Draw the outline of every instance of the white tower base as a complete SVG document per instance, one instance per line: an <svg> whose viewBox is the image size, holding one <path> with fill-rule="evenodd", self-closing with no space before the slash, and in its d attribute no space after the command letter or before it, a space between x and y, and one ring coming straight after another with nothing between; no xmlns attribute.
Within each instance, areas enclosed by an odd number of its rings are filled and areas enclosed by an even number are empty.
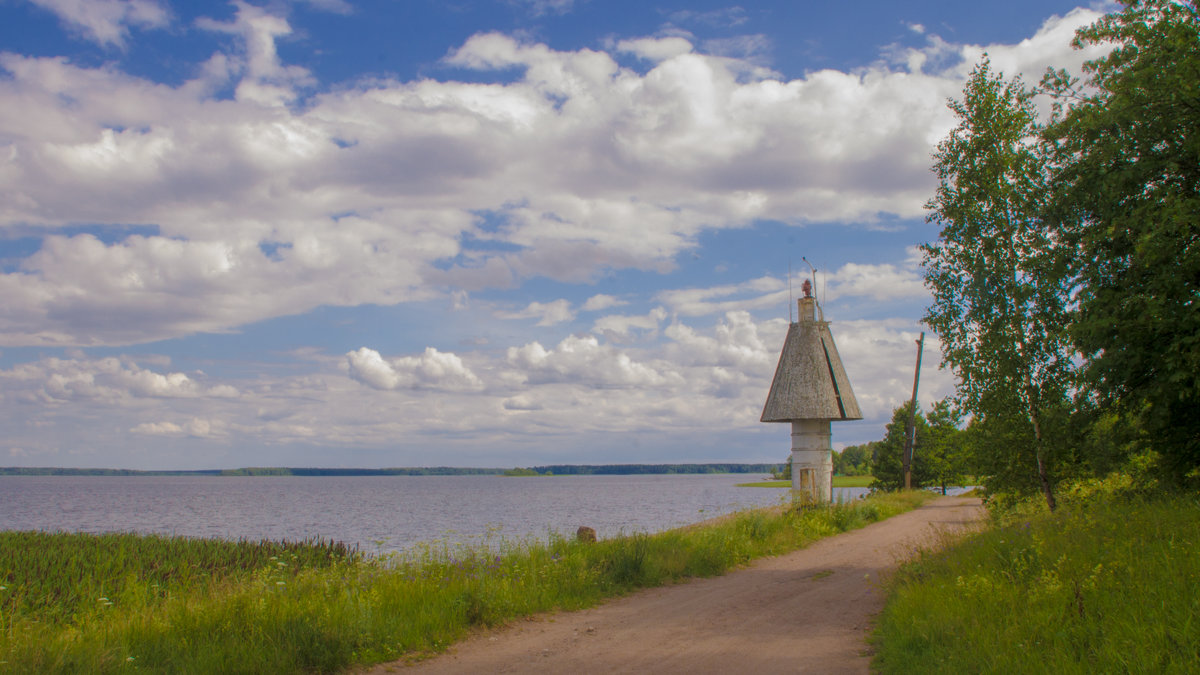
<svg viewBox="0 0 1200 675"><path fill-rule="evenodd" d="M833 470L830 425L830 419L812 419L810 420L793 420L791 436L792 480L793 498L808 503L829 503L832 499L832 478Z"/></svg>

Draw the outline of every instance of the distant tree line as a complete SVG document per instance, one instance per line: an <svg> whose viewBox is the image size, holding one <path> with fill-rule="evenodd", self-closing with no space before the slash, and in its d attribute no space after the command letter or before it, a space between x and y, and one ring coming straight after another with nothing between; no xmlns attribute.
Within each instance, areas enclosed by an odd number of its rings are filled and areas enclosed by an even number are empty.
<svg viewBox="0 0 1200 675"><path fill-rule="evenodd" d="M0 467L0 475L19 476L172 476L195 475L221 475L221 470L172 470L146 471L118 469L76 468L50 467Z"/></svg>
<svg viewBox="0 0 1200 675"><path fill-rule="evenodd" d="M221 470L144 471L119 469L92 469L40 467L0 467L0 475L119 476L211 475L216 476L429 476L496 475L528 476L533 475L611 475L658 474L770 473L780 469L778 464L710 463L706 464L624 464L602 465L553 465L524 468L425 467L368 469L364 468L323 468L255 467Z"/></svg>
<svg viewBox="0 0 1200 675"><path fill-rule="evenodd" d="M529 467L540 474L567 475L624 475L647 474L679 474L772 473L781 469L779 464L715 463L704 463L700 464L621 464L599 465L552 465Z"/></svg>
<svg viewBox="0 0 1200 675"><path fill-rule="evenodd" d="M506 469L497 468L431 467L370 469L366 468L298 468L276 467L252 467L220 471L220 475L227 476L446 476L469 475L502 475Z"/></svg>

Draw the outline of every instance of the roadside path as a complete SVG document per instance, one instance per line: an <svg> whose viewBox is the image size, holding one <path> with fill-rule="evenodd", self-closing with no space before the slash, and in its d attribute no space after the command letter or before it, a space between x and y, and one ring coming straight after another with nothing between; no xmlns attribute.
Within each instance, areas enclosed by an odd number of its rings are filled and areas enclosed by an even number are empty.
<svg viewBox="0 0 1200 675"><path fill-rule="evenodd" d="M474 635L438 657L407 666L402 662L380 665L368 672L407 675L454 673L538 673L572 675L608 673L758 673L868 673L870 660L866 639L872 617L882 609L884 597L876 582L916 548L934 545L936 533L973 526L984 514L977 498L942 497L914 510L866 527L816 542L808 548L758 562L725 575L642 591L587 610L546 614Z"/></svg>

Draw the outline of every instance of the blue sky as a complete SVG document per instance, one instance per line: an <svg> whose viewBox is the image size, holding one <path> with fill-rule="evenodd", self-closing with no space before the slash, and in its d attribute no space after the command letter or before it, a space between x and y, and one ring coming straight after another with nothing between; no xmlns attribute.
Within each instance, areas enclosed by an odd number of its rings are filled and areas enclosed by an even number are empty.
<svg viewBox="0 0 1200 675"><path fill-rule="evenodd" d="M781 461L788 451L787 428L757 422L788 321L790 263L796 286L813 262L822 303L866 419L833 426L835 447L878 439L893 408L908 396L921 314L929 299L920 281L918 245L937 236L922 214L933 187L929 153L955 122L945 106L985 50L1000 71L1035 81L1048 65L1074 69L1088 56L1070 49L1071 34L1106 9L1067 2L954 3L618 2L555 0L184 2L157 0L0 0L0 454L0 465L161 469L255 466L508 466L553 463ZM925 405L954 390L931 335L921 378Z"/></svg>

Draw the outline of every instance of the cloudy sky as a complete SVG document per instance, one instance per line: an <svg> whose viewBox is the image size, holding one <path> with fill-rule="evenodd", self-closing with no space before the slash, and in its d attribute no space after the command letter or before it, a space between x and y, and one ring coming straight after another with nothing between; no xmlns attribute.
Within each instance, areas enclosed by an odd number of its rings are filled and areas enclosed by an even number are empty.
<svg viewBox="0 0 1200 675"><path fill-rule="evenodd" d="M835 447L879 439L893 408L909 396L920 317L930 297L921 284L916 246L937 236L922 214L934 186L929 153L955 122L945 105L985 50L998 70L1035 82L1047 65L1075 68L1087 56L1070 50L1070 36L1106 8L1052 0L1003 2L711 2L704 0L326 0L218 3L158 0L0 0L0 465L199 469L250 466L508 466L559 463L782 461L789 445L787 426L757 422L789 318L789 263L795 287L816 266L819 296L866 419L833 425ZM930 335L921 379L924 405L954 389Z"/></svg>

